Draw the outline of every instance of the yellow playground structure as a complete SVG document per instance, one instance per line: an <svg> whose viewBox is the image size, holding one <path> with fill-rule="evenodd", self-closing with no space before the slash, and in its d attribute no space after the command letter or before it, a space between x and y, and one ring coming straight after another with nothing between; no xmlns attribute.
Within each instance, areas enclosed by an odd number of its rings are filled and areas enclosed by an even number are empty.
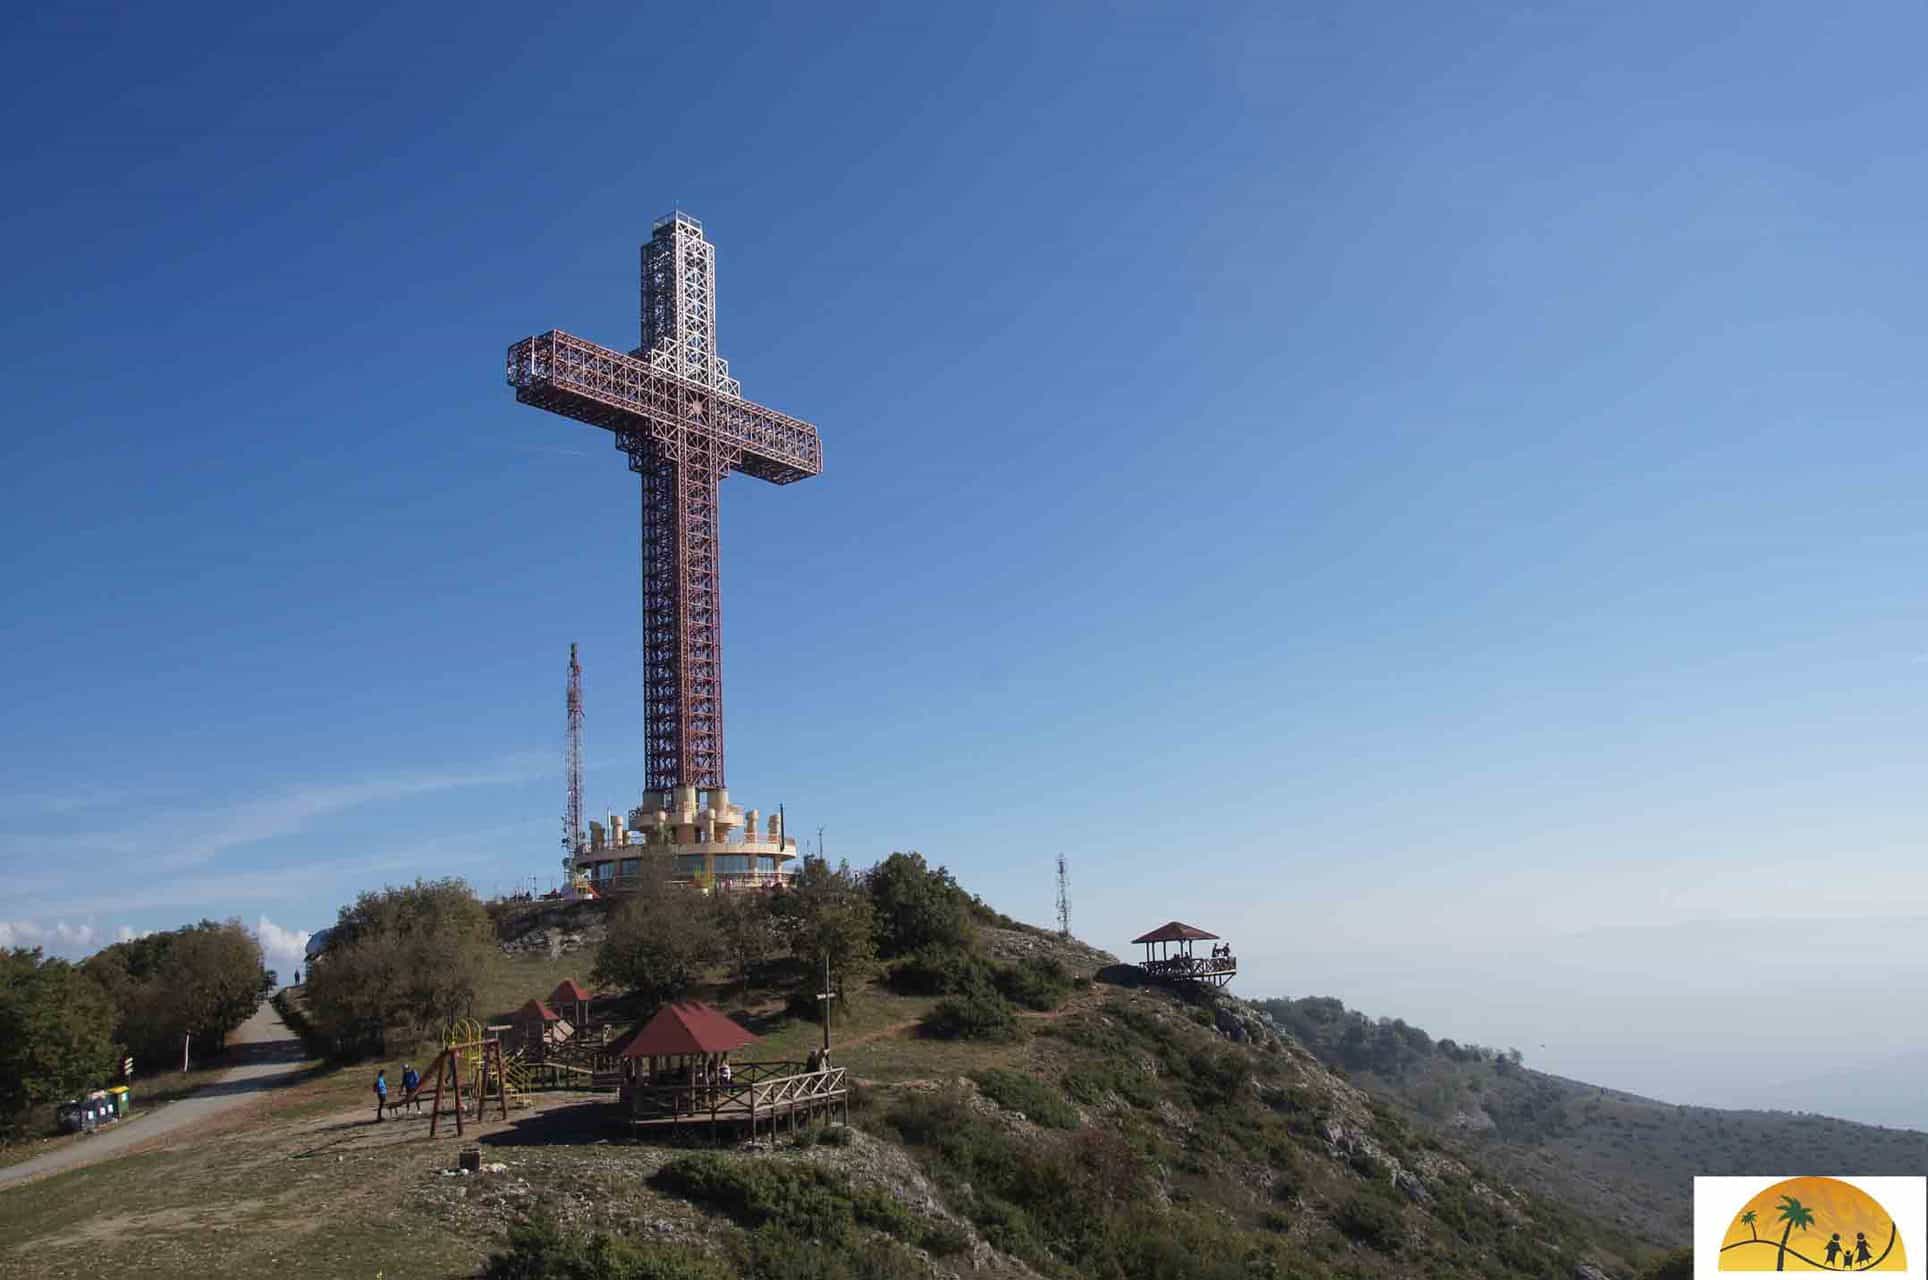
<svg viewBox="0 0 1928 1280"><path fill-rule="evenodd" d="M431 1090L431 1137L435 1135L444 1106L446 1088L457 1135L463 1134L464 1092L473 1102L475 1118L479 1121L492 1104L506 1121L509 1106L528 1106L529 1070L520 1051L504 1054L501 1034L511 1029L506 1026L486 1026L469 1018L452 1023L442 1048L418 1090Z"/></svg>

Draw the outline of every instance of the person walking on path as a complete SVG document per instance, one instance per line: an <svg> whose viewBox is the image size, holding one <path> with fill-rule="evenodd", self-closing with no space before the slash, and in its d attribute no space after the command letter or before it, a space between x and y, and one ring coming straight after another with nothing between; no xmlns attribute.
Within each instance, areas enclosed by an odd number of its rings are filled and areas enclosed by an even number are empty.
<svg viewBox="0 0 1928 1280"><path fill-rule="evenodd" d="M379 1069L373 1085L376 1101L376 1121L381 1122L384 1118L384 1109L387 1101L388 1087L385 1078L385 1069Z"/></svg>
<svg viewBox="0 0 1928 1280"><path fill-rule="evenodd" d="M402 1076L402 1086L404 1090L403 1104L407 1105L412 1111L419 1108L418 1092L420 1084L420 1076L410 1064L405 1064Z"/></svg>

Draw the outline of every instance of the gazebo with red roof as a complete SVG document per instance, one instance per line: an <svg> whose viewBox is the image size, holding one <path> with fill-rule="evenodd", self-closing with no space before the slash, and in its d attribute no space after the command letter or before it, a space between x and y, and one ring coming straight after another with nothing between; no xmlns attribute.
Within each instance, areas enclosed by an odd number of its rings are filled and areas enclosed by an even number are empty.
<svg viewBox="0 0 1928 1280"><path fill-rule="evenodd" d="M661 1057L667 1058L720 1057L757 1041L757 1036L702 1002L679 1002L665 1005L633 1036L620 1055L626 1059Z"/></svg>
<svg viewBox="0 0 1928 1280"><path fill-rule="evenodd" d="M1194 941L1220 941L1219 935L1173 920L1132 940L1133 944L1145 946L1145 958L1141 966L1148 975L1161 980L1202 983L1223 987L1236 975L1236 961L1228 944L1212 947L1210 957L1197 957L1191 949ZM1179 950L1173 954L1174 943Z"/></svg>
<svg viewBox="0 0 1928 1280"><path fill-rule="evenodd" d="M793 1126L802 1118L848 1107L844 1070L820 1061L731 1064L729 1054L758 1042L758 1037L705 1003L681 1002L665 1005L631 1036L619 1053L622 1098L631 1126L677 1125L692 1122L712 1125L747 1124L751 1131L788 1117Z"/></svg>
<svg viewBox="0 0 1928 1280"><path fill-rule="evenodd" d="M701 1087L721 1083L728 1054L756 1042L758 1037L701 1001L666 1004L632 1036L619 1055L624 1092L640 1097L643 1091L656 1089L664 1085Z"/></svg>

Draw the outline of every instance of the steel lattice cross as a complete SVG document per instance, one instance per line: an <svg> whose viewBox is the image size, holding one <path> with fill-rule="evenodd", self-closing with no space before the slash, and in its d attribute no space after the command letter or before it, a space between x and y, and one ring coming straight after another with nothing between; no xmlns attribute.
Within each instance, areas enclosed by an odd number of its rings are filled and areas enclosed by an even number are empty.
<svg viewBox="0 0 1928 1280"><path fill-rule="evenodd" d="M641 478L644 620L645 788L665 791L678 786L725 787L723 732L718 516L719 483L732 469L780 485L820 474L820 442L814 426L744 399L716 345L715 252L696 220L680 212L658 220L642 250L642 345L627 355L555 330L517 342L507 350L507 376L519 401L607 429Z"/></svg>

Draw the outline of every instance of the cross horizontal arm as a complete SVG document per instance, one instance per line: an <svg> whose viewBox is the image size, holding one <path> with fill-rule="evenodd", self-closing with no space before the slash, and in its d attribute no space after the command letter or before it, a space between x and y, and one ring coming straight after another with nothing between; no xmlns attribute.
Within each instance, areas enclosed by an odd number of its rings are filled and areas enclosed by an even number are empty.
<svg viewBox="0 0 1928 1280"><path fill-rule="evenodd" d="M645 361L553 329L510 346L507 356L507 379L520 401L614 431L646 430L652 423L660 430L700 428L712 431L724 446L740 452L736 467L748 475L782 485L817 475L821 469L821 448L817 430L810 424L652 367Z"/></svg>

